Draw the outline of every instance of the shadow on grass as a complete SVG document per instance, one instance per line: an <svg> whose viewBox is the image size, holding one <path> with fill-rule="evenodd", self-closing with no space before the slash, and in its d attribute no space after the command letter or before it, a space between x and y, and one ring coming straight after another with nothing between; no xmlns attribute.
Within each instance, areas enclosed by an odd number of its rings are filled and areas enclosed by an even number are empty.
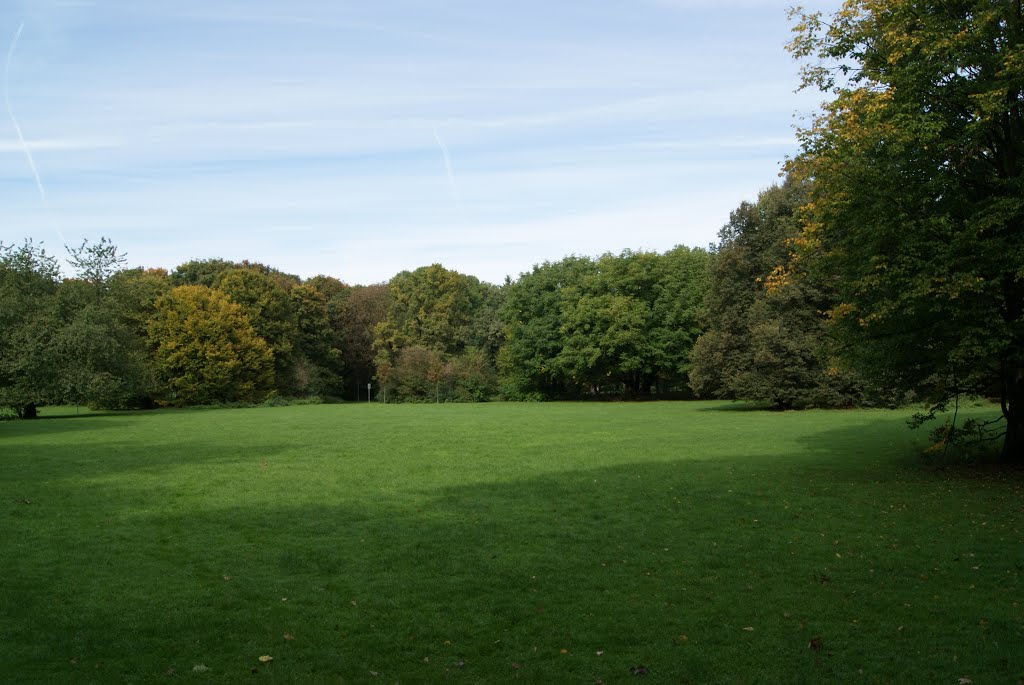
<svg viewBox="0 0 1024 685"><path fill-rule="evenodd" d="M770 403L743 401L733 401L733 402L717 404L710 406L699 407L698 411L705 412L778 412Z"/></svg>
<svg viewBox="0 0 1024 685"><path fill-rule="evenodd" d="M1017 640L1017 624L997 569L971 572L937 550L890 546L888 502L919 501L926 527L891 533L912 539L951 525L947 538L965 537L985 564L1006 546L972 529L958 510L927 498L921 483L868 482L841 469L818 482L766 455L749 459L642 463L558 473L499 483L477 483L398 492L382 486L328 497L334 490L269 481L237 501L246 481L203 498L125 510L117 486L67 485L80 530L68 530L67 504L31 511L39 527L31 546L3 554L9 560L0 609L5 624L18 627L6 648L21 682L60 682L88 670L91 678L158 681L170 668L184 674L201 663L217 678L240 682L254 668L280 682L374 682L372 678L406 682L626 682L639 664L650 672L647 682L809 682L855 680L951 682L952 668L980 680L1009 674L1004 645ZM962 593L921 588L920 569L941 566L959 583L979 583L965 610ZM861 438L854 430L818 435L807 447L816 451ZM4 547L26 539L18 521L11 521ZM824 640L829 656L807 648L816 637ZM988 628L976 629L983 607ZM84 536L90 544L67 544Z"/></svg>

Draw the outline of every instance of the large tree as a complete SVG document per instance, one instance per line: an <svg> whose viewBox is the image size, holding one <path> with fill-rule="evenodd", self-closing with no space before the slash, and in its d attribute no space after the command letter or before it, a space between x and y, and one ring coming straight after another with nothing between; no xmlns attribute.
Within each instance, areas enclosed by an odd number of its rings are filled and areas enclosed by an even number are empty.
<svg viewBox="0 0 1024 685"><path fill-rule="evenodd" d="M805 61L804 84L829 93L832 99L801 133L802 152L791 164L791 172L814 181L797 247L803 267L836 276L839 300L831 315L855 366L891 388L914 393L939 409L962 393L999 395L1005 422L1004 458L1024 459L1024 11L1021 0L848 0L832 18L797 12L792 54Z"/></svg>
<svg viewBox="0 0 1024 685"><path fill-rule="evenodd" d="M60 281L60 275L56 260L41 247L27 240L20 246L0 244L0 406L24 418L35 418L37 405L58 400L59 393L53 341L60 328L56 297Z"/></svg>
<svg viewBox="0 0 1024 685"><path fill-rule="evenodd" d="M698 334L697 312L706 288L707 251L679 246L665 253L624 251L620 254L606 254L596 259L572 256L557 262L538 265L508 286L502 311L506 322L505 343L498 356L504 394L511 398L550 398L591 394L613 394L631 397L648 396L654 388L661 392L680 388L687 369L689 352Z"/></svg>
<svg viewBox="0 0 1024 685"><path fill-rule="evenodd" d="M176 406L240 401L247 402L264 400L272 393L274 378L274 357L271 348L256 332L242 307L221 291L198 285L176 287L157 301L156 312L148 327L154 358L163 381L161 402Z"/></svg>
<svg viewBox="0 0 1024 685"><path fill-rule="evenodd" d="M288 282L279 278L273 270L245 265L223 271L216 277L213 287L229 296L231 300L240 306L258 335L268 344L274 355L275 375L275 386L281 394L289 395L306 391L297 381L295 366L297 359L296 349L300 332L293 301L286 286Z"/></svg>
<svg viewBox="0 0 1024 685"><path fill-rule="evenodd" d="M481 360L486 361L487 373L474 374L474 385L493 384L493 351L497 348L500 329L496 314L500 298L498 289L473 277L435 264L397 274L388 284L390 299L386 318L375 327L376 377L395 392L392 397L403 399L402 388L414 390L403 396L413 399L423 399L423 388L433 386L437 397L442 378L453 380L463 372L477 371ZM446 395L449 399L464 398L464 393L455 393L452 384L445 382ZM460 374L440 372L441 367L451 369L460 368ZM463 361L452 366L444 366L461 357ZM483 395L494 394L492 386ZM476 354L473 350L483 350L483 356ZM428 364L423 360L438 358Z"/></svg>
<svg viewBox="0 0 1024 685"><path fill-rule="evenodd" d="M124 407L146 405L155 387L155 379L149 361L145 339L139 325L139 308L146 309L139 299L141 295L126 287L130 279L117 279L126 258L109 239L102 238L97 242L84 241L79 248L68 248L68 261L75 270L75 277L63 280L58 291L60 327L53 340L60 398L69 403L84 403L94 407Z"/></svg>
<svg viewBox="0 0 1024 685"><path fill-rule="evenodd" d="M806 184L789 180L760 192L756 203L744 202L731 213L729 222L719 232L720 239L710 270L711 283L704 303L703 321L706 329L693 348L689 383L698 396L763 401L781 409L861 404L865 398L861 384L834 363L828 332L828 320L823 313L835 305L829 278L781 279L777 268L790 260L790 243L801 231L795 213L806 199Z"/></svg>

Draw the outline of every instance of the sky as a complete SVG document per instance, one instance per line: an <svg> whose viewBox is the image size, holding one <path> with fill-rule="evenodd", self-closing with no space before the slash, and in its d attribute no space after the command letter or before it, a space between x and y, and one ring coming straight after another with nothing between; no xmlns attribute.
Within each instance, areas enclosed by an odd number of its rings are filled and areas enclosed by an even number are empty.
<svg viewBox="0 0 1024 685"><path fill-rule="evenodd" d="M191 259L256 260L304 278L325 273L351 284L384 282L400 271L437 263L495 284L566 255L708 246L735 207L778 180L782 161L798 152L794 125L818 107L820 94L798 90L798 66L784 50L791 33L785 3L766 0L401 0L173 0L1 0L0 13L4 108L0 113L0 243L32 239L53 254L64 256L64 246L109 237L128 257L128 266L172 268ZM803 6L833 10L825 0Z"/></svg>

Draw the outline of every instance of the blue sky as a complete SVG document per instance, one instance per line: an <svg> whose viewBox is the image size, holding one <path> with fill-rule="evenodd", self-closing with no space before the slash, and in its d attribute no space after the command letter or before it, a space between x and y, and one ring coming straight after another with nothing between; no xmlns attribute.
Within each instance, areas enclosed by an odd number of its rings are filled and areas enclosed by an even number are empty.
<svg viewBox="0 0 1024 685"><path fill-rule="evenodd" d="M498 2L487 0L293 0L287 2L260 0L4 0L0 13L0 43L5 58L5 111L0 111L0 242L34 238L59 255L63 244L109 237L128 254L130 265L169 267L194 258L251 259L306 277L325 272L350 283L373 283L434 261L494 283L564 255L708 245L738 203L776 181L781 162L796 151L793 117L812 113L820 97L797 89L797 66L783 49L790 36L784 3L756 0L578 0ZM25 146L40 178L37 185Z"/></svg>

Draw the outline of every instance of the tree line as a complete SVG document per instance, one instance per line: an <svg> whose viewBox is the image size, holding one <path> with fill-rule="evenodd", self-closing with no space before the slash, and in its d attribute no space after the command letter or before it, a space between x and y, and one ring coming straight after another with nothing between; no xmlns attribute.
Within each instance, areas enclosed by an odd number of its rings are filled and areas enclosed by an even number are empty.
<svg viewBox="0 0 1024 685"><path fill-rule="evenodd" d="M397 401L697 396L761 400L779 408L923 402L922 422L970 395L999 398L1000 419L947 424L935 434L937 450L962 439L1001 440L1005 459L1024 459L1024 9L1020 0L925 3L918 0L848 0L832 16L794 9L791 54L802 63L803 84L830 98L798 131L800 152L785 164L786 179L735 209L710 250L679 247L664 253L634 252L548 261L499 286L434 265L396 275L386 284L360 287L324 275L304 281L263 265L212 260L189 262L172 271L123 269L124 257L106 240L69 250L74 276L62 278L54 259L32 243L0 246L0 405L27 416L38 403L75 401L107 406L255 401L278 395L358 398L364 383L375 383Z"/></svg>
<svg viewBox="0 0 1024 685"><path fill-rule="evenodd" d="M172 270L125 268L126 257L106 238L67 251L74 274L62 276L55 257L28 239L21 245L0 245L0 343L0 406L26 417L40 404L69 403L118 408L264 402L270 398L368 399L368 383L375 398L398 402L709 397L762 400L780 408L863 404L877 399L862 383L836 368L822 311L832 303L829 288L806 280L769 288L773 270L785 259L798 226L794 215L807 193L796 181L765 190L755 204L741 204L710 250L680 246L662 253L628 250L595 258L575 255L538 265L498 286L435 264L399 273L382 285L352 286L325 274L304 280L263 264L212 259L189 261Z"/></svg>

